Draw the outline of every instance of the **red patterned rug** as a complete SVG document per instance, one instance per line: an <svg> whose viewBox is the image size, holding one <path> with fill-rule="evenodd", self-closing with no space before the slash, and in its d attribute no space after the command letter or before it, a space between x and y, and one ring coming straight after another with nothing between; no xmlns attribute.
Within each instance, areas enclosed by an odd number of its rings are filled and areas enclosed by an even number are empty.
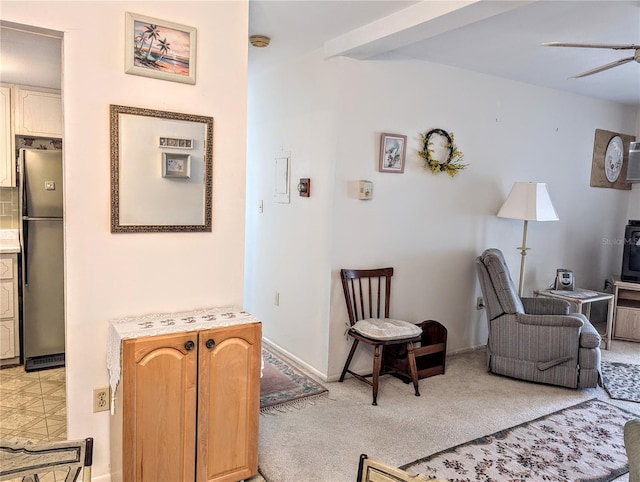
<svg viewBox="0 0 640 482"><path fill-rule="evenodd" d="M626 421L638 416L595 398L522 424L466 443L420 459L399 468L412 473L462 482L481 481L571 482L575 481L608 482L628 472L627 458L623 440L623 429Z"/></svg>
<svg viewBox="0 0 640 482"><path fill-rule="evenodd" d="M260 386L260 413L270 414L303 408L308 404L314 404L318 399L327 398L328 390L318 382L309 377L293 365L293 363L274 351L263 345L262 354L264 364Z"/></svg>

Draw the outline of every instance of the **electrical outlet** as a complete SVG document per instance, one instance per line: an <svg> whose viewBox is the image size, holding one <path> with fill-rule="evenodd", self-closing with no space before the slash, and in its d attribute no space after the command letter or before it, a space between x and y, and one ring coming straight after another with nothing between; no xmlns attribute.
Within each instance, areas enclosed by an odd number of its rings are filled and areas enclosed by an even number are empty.
<svg viewBox="0 0 640 482"><path fill-rule="evenodd" d="M93 413L98 412L105 411L109 410L110 406L110 387L101 387L93 390Z"/></svg>
<svg viewBox="0 0 640 482"><path fill-rule="evenodd" d="M476 308L477 310L481 310L485 307L483 298L481 297L477 297Z"/></svg>

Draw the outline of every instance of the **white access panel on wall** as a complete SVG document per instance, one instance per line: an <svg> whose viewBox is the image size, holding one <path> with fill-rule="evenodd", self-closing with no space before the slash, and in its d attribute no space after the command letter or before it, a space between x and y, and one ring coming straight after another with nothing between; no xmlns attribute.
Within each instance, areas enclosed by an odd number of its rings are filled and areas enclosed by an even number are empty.
<svg viewBox="0 0 640 482"><path fill-rule="evenodd" d="M640 183L640 142L631 142L628 155L627 182Z"/></svg>
<svg viewBox="0 0 640 482"><path fill-rule="evenodd" d="M274 201L280 203L290 203L290 155L275 157L274 172Z"/></svg>

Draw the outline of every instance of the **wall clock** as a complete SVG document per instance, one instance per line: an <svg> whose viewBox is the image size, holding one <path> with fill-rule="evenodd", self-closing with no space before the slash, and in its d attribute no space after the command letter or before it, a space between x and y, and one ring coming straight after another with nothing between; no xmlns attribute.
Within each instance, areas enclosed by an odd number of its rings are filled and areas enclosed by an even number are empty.
<svg viewBox="0 0 640 482"><path fill-rule="evenodd" d="M613 136L609 142L605 154L605 174L607 179L611 182L615 182L620 175L623 163L624 155L622 139L618 136Z"/></svg>
<svg viewBox="0 0 640 482"><path fill-rule="evenodd" d="M594 140L592 164L590 183L590 187L600 187L627 190L631 189L632 184L626 181L629 147L630 143L636 141L634 136L596 128Z"/></svg>

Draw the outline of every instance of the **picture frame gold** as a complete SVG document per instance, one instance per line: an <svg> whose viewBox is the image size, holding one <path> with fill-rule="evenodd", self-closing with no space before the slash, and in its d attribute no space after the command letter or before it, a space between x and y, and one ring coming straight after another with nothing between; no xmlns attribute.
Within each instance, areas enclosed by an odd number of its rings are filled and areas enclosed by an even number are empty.
<svg viewBox="0 0 640 482"><path fill-rule="evenodd" d="M117 105L110 105L111 184L111 233L166 232L212 232L213 117ZM193 140L193 148L187 153L164 151L158 145L158 137L166 133L176 138L188 138ZM179 164L183 169L169 168L169 161ZM163 159L163 169L158 169L158 158Z"/></svg>

